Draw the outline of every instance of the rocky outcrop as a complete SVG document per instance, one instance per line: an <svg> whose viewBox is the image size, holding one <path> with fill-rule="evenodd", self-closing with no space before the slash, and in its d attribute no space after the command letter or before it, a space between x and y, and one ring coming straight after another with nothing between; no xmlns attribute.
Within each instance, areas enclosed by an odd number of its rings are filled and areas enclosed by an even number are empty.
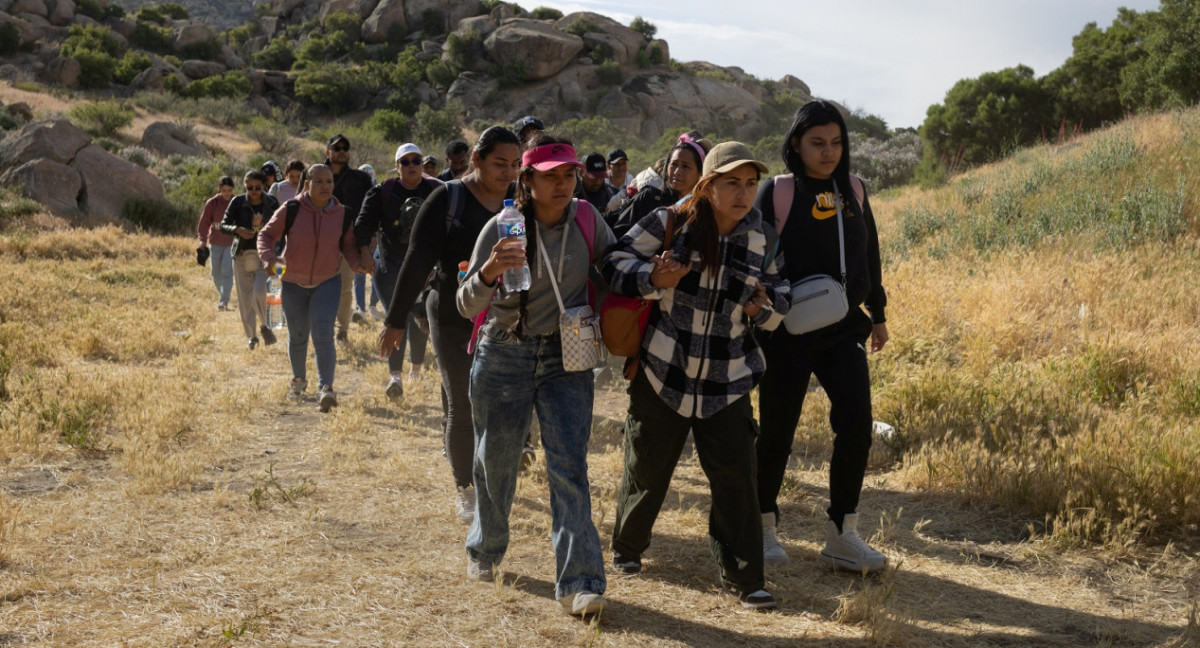
<svg viewBox="0 0 1200 648"><path fill-rule="evenodd" d="M49 11L44 0L16 0L8 12L14 15L23 14L27 14L44 18L49 17Z"/></svg>
<svg viewBox="0 0 1200 648"><path fill-rule="evenodd" d="M188 60L181 63L180 69L189 79L194 80L215 76L226 72L226 67L224 64L212 61L196 60Z"/></svg>
<svg viewBox="0 0 1200 648"><path fill-rule="evenodd" d="M79 84L79 80L82 73L82 67L80 63L72 58L57 58L52 61L48 67L48 72L52 81L70 89L78 88Z"/></svg>
<svg viewBox="0 0 1200 648"><path fill-rule="evenodd" d="M489 58L502 64L514 64L522 67L524 80L539 80L551 77L558 73L580 53L584 45L582 38L562 31L547 23L525 19L515 19L502 25L486 38L484 46Z"/></svg>
<svg viewBox="0 0 1200 648"><path fill-rule="evenodd" d="M182 50L187 48L205 44L215 39L215 34L211 28L206 25L195 23L190 23L179 28L174 37L174 47L178 50Z"/></svg>
<svg viewBox="0 0 1200 648"><path fill-rule="evenodd" d="M376 44L385 42L393 30L407 30L407 25L404 7L404 0L381 0L361 26L361 34L364 41L369 44Z"/></svg>
<svg viewBox="0 0 1200 648"><path fill-rule="evenodd" d="M73 21L75 14L75 5L73 0L54 0L53 9L50 10L47 18L51 25L58 26L67 26Z"/></svg>
<svg viewBox="0 0 1200 648"><path fill-rule="evenodd" d="M55 214L66 217L85 215L102 220L115 221L121 219L127 198L134 197L162 199L164 195L162 183L150 172L137 165L112 155L93 142L89 136L66 120L54 120L29 124L0 141L0 182L17 185L29 196L45 205Z"/></svg>
<svg viewBox="0 0 1200 648"><path fill-rule="evenodd" d="M190 131L172 122L154 122L145 129L141 143L143 147L162 155L204 156L208 153L203 146L198 142Z"/></svg>
<svg viewBox="0 0 1200 648"><path fill-rule="evenodd" d="M606 58L613 60L622 65L628 65L635 62L637 54L647 43L645 37L639 32L633 30L608 17L590 12L574 12L556 21L555 26L564 31L578 21L583 21L596 28L581 36L589 52L597 48L605 49Z"/></svg>

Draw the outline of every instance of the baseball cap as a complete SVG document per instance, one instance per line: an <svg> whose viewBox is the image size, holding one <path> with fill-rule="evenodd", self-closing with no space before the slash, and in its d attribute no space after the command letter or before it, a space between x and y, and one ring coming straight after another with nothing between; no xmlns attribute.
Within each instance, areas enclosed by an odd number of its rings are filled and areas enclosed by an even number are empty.
<svg viewBox="0 0 1200 648"><path fill-rule="evenodd" d="M586 174L594 178L608 178L607 167L604 156L597 152L586 155L584 162L584 167Z"/></svg>
<svg viewBox="0 0 1200 648"><path fill-rule="evenodd" d="M541 130L545 129L544 123L538 118L531 116L525 116L515 122L512 130L518 134L525 128L531 126Z"/></svg>
<svg viewBox="0 0 1200 648"><path fill-rule="evenodd" d="M439 160L434 156L430 155L425 157L422 162L423 165L427 165L431 163L436 164L440 164Z"/></svg>
<svg viewBox="0 0 1200 648"><path fill-rule="evenodd" d="M327 143L327 147L331 147L340 141L345 142L346 146L350 148L351 144L347 137L343 134L339 133L334 135L329 139Z"/></svg>
<svg viewBox="0 0 1200 648"><path fill-rule="evenodd" d="M395 153L394 159L399 160L408 155L413 154L422 155L422 154L418 146L414 143L409 142L398 147Z"/></svg>
<svg viewBox="0 0 1200 648"><path fill-rule="evenodd" d="M608 153L607 160L607 164L612 164L619 161L627 159L627 156L624 150L617 148L612 150Z"/></svg>
<svg viewBox="0 0 1200 648"><path fill-rule="evenodd" d="M708 176L712 174L725 173L745 164L752 164L763 174L769 173L769 169L766 165L754 159L752 152L745 144L739 142L731 141L718 144L710 150L704 160L702 176Z"/></svg>
<svg viewBox="0 0 1200 648"><path fill-rule="evenodd" d="M546 171L565 164L573 165L578 168L583 168L583 165L579 163L576 151L573 146L561 143L550 143L530 148L522 154L522 166L531 167L539 171Z"/></svg>

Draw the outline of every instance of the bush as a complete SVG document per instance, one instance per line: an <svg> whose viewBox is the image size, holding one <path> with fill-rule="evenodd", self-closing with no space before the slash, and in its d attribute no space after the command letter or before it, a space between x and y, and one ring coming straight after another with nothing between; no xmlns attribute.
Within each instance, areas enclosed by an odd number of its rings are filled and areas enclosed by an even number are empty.
<svg viewBox="0 0 1200 648"><path fill-rule="evenodd" d="M288 157L292 149L290 129L285 125L273 119L259 116L252 118L247 122L239 127L239 131L245 136L256 142L264 152L271 153L281 157Z"/></svg>
<svg viewBox="0 0 1200 648"><path fill-rule="evenodd" d="M191 233L193 226L193 210L182 206L178 206L170 201L137 196L127 198L124 206L123 217L132 224L143 231L171 235L181 235Z"/></svg>
<svg viewBox="0 0 1200 648"><path fill-rule="evenodd" d="M600 83L607 85L619 85L624 80L624 73L619 64L612 60L607 60L598 66L597 73L597 78Z"/></svg>
<svg viewBox="0 0 1200 648"><path fill-rule="evenodd" d="M531 13L531 15L534 19L543 20L558 20L562 18L564 14L560 10L543 6L535 8Z"/></svg>
<svg viewBox="0 0 1200 648"><path fill-rule="evenodd" d="M640 33L648 40L653 40L657 32L657 27L652 23L645 20L640 16L636 16L629 26L631 29Z"/></svg>
<svg viewBox="0 0 1200 648"><path fill-rule="evenodd" d="M253 21L234 28L230 29L224 33L232 48L239 49L243 48L250 39L260 34L261 30L259 23L257 21Z"/></svg>
<svg viewBox="0 0 1200 648"><path fill-rule="evenodd" d="M99 22L105 20L105 10L97 0L77 0L76 4L76 13L84 15Z"/></svg>
<svg viewBox="0 0 1200 648"><path fill-rule="evenodd" d="M183 88L181 94L186 97L196 99L204 97L219 98L246 98L252 93L253 85L245 72L236 69L219 75L193 81Z"/></svg>
<svg viewBox="0 0 1200 648"><path fill-rule="evenodd" d="M337 64L318 64L303 69L296 77L295 88L296 95L307 103L329 111L352 110L368 98L361 95L359 85L360 80L357 71Z"/></svg>
<svg viewBox="0 0 1200 648"><path fill-rule="evenodd" d="M189 45L179 50L177 54L184 59L215 60L219 58L221 51L221 43L215 39Z"/></svg>
<svg viewBox="0 0 1200 648"><path fill-rule="evenodd" d="M564 31L571 34L581 37L586 33L599 31L599 27L594 23L582 17L578 17L568 25Z"/></svg>
<svg viewBox="0 0 1200 648"><path fill-rule="evenodd" d="M129 39L132 44L142 49L161 54L168 54L173 52L173 35L171 29L158 26L140 19L136 24L135 28Z"/></svg>
<svg viewBox="0 0 1200 648"><path fill-rule="evenodd" d="M402 112L391 109L379 109L364 123L367 128L379 132L387 140L400 142L408 140L410 135L409 118Z"/></svg>
<svg viewBox="0 0 1200 648"><path fill-rule="evenodd" d="M901 132L885 140L873 138L856 139L852 141L853 147L853 172L870 184L875 191L906 184L912 180L922 157L922 143L918 135L911 132Z"/></svg>
<svg viewBox="0 0 1200 648"><path fill-rule="evenodd" d="M70 118L82 128L93 135L101 137L110 137L114 135L121 129L132 125L135 115L134 111L115 101L103 101L75 105L70 111Z"/></svg>
<svg viewBox="0 0 1200 648"><path fill-rule="evenodd" d="M164 15L175 20L186 20L190 17L188 10L180 4L173 2L169 2L158 5L158 10Z"/></svg>
<svg viewBox="0 0 1200 648"><path fill-rule="evenodd" d="M0 55L5 55L14 53L20 50L22 46L20 31L16 25L10 22L0 23Z"/></svg>
<svg viewBox="0 0 1200 648"><path fill-rule="evenodd" d="M458 121L458 116L464 112L463 107L452 101L446 104L441 110L434 110L427 105L423 104L418 108L414 121L413 138L427 150L437 150L442 143L462 138L462 133Z"/></svg>
<svg viewBox="0 0 1200 648"><path fill-rule="evenodd" d="M108 54L91 50L78 50L72 57L80 64L81 70L79 81L82 88L89 89L103 88L112 81L113 70L116 65L116 60Z"/></svg>
<svg viewBox="0 0 1200 648"><path fill-rule="evenodd" d="M525 71L524 62L519 60L510 60L503 63L498 63L494 64L489 67L489 74L496 79L501 87L509 88L517 86L523 83L525 78Z"/></svg>
<svg viewBox="0 0 1200 648"><path fill-rule="evenodd" d="M96 25L73 25L68 32L68 36L60 50L60 55L64 57L73 58L77 52L86 50L104 53L112 57L120 56L121 50L120 41L116 34L107 27Z"/></svg>
<svg viewBox="0 0 1200 648"><path fill-rule="evenodd" d="M444 63L439 59L434 59L427 64L425 71L425 75L430 84L441 90L445 90L449 88L458 76Z"/></svg>
<svg viewBox="0 0 1200 648"><path fill-rule="evenodd" d="M161 25L166 25L168 21L167 16L157 8L149 5L140 8L133 16L134 20L138 22L155 23Z"/></svg>
<svg viewBox="0 0 1200 648"><path fill-rule="evenodd" d="M449 35L444 43L444 50L447 54L448 63L453 73L457 74L469 68L471 61L481 53L482 49L483 38L478 31L472 29L460 35L456 32Z"/></svg>
<svg viewBox="0 0 1200 648"><path fill-rule="evenodd" d="M142 167L149 167L153 161L153 157L150 151L140 146L129 146L120 150L120 157L136 164Z"/></svg>
<svg viewBox="0 0 1200 648"><path fill-rule="evenodd" d="M151 66L152 62L148 55L140 52L131 50L127 52L123 58L118 62L114 71L114 80L121 85L127 85L131 83L136 76Z"/></svg>
<svg viewBox="0 0 1200 648"><path fill-rule="evenodd" d="M216 192L218 182L221 177L227 175L238 178L250 169L245 163L228 159L185 157L175 155L158 162L152 171L162 180L167 200L173 205L188 206L197 213L206 200Z"/></svg>
<svg viewBox="0 0 1200 648"><path fill-rule="evenodd" d="M258 67L276 70L290 70L296 61L296 54L290 42L284 36L278 36L269 42L267 46L253 55L253 61Z"/></svg>

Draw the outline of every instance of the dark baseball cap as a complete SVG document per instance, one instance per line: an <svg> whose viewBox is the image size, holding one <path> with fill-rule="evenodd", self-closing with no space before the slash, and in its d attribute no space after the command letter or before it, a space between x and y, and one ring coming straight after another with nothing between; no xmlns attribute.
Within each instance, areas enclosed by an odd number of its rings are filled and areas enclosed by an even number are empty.
<svg viewBox="0 0 1200 648"><path fill-rule="evenodd" d="M334 135L329 139L327 143L327 147L331 147L340 141L344 142L348 148L352 145L349 140L343 133L339 133Z"/></svg>
<svg viewBox="0 0 1200 648"><path fill-rule="evenodd" d="M538 118L531 116L525 116L515 122L512 130L518 134L524 129L528 127L533 127L539 130L545 130L544 123Z"/></svg>
<svg viewBox="0 0 1200 648"><path fill-rule="evenodd" d="M611 164L628 158L624 150L618 148L612 150L608 153L607 160L608 163Z"/></svg>
<svg viewBox="0 0 1200 648"><path fill-rule="evenodd" d="M603 155L597 152L589 153L585 158L584 163L585 172L590 176L594 178L608 178L607 166Z"/></svg>

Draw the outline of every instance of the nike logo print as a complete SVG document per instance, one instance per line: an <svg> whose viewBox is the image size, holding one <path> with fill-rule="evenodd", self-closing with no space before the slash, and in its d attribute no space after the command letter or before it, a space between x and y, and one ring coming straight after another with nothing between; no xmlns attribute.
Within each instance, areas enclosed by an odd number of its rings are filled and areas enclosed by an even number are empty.
<svg viewBox="0 0 1200 648"><path fill-rule="evenodd" d="M814 204L812 210L812 216L817 220L825 220L836 215L837 211L836 209L821 209L819 205Z"/></svg>

